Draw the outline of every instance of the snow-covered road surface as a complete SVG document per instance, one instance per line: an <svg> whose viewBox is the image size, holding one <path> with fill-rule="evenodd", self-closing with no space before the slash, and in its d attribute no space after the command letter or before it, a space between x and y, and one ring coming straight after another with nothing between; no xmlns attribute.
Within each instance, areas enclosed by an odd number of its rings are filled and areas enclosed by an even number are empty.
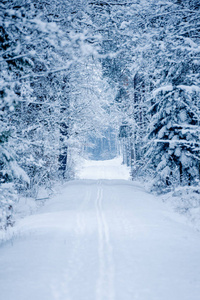
<svg viewBox="0 0 200 300"><path fill-rule="evenodd" d="M85 160L84 159L82 168L80 169L78 173L78 177L82 179L122 179L126 180L130 179L130 173L127 167L126 166L121 164L122 160L120 156L110 160L100 161Z"/></svg>
<svg viewBox="0 0 200 300"><path fill-rule="evenodd" d="M36 214L25 218L17 222L13 238L0 246L0 300L7 300L164 300L200 300L200 235L183 222L185 221L153 196L143 191L142 187L131 182L122 179L108 180L99 179L94 180L86 179L67 183L57 197L51 200Z"/></svg>

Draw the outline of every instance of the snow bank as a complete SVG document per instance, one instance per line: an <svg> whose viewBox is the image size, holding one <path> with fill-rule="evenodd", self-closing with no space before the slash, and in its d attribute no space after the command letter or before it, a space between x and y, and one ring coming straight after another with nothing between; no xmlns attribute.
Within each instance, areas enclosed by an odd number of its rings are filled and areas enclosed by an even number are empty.
<svg viewBox="0 0 200 300"><path fill-rule="evenodd" d="M162 200L171 206L175 211L184 216L185 216L188 221L189 226L190 225L199 231L200 231L200 187L199 185L195 187L193 186L187 186L176 188L175 190L168 193L164 195L160 196Z"/></svg>

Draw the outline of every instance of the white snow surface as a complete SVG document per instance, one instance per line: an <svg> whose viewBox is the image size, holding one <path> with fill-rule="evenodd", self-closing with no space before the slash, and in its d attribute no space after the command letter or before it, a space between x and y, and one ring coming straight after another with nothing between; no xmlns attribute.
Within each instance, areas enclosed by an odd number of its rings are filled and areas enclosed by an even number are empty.
<svg viewBox="0 0 200 300"><path fill-rule="evenodd" d="M83 160L82 168L80 169L78 173L78 177L81 179L123 179L127 180L130 179L130 172L128 168L124 165L122 165L122 161L121 157L116 157L116 158L109 160L100 161L90 160Z"/></svg>
<svg viewBox="0 0 200 300"><path fill-rule="evenodd" d="M124 174L127 179L128 169L126 173L118 158L112 162L97 162L95 167L95 162L85 163L85 169L82 169L80 177L86 179L76 180L65 184L58 195L47 201L45 205L35 214L18 221L14 229L9 232L10 238L0 244L0 299L13 300L132 300L199 300L200 290L200 235L185 223L185 219L175 213L166 205L154 196L146 193L141 185L119 178ZM105 174L109 179L95 179Z"/></svg>

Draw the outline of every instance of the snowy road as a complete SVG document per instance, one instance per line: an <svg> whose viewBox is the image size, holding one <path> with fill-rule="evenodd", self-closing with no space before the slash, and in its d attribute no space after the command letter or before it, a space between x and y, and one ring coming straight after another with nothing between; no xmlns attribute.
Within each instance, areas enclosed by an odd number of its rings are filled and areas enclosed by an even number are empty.
<svg viewBox="0 0 200 300"><path fill-rule="evenodd" d="M16 237L0 246L0 300L138 300L200 300L200 235L187 225L181 218L153 196L145 193L141 187L129 181L120 179L108 180L99 179L93 180L87 179L67 183L57 197L51 200L36 214L19 221L14 230ZM116 174L121 174L120 168Z"/></svg>

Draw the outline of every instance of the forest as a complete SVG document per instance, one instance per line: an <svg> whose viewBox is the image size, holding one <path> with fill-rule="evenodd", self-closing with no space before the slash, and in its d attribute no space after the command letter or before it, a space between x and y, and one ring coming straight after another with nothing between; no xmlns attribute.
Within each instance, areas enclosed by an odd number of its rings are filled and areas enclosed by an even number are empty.
<svg viewBox="0 0 200 300"><path fill-rule="evenodd" d="M124 163L130 168L131 179L148 182L150 191L161 195L177 188L186 187L198 194L200 188L200 0L113 0L109 1L91 0L1 0L0 5L0 229L12 225L12 216L15 205L21 196L36 198L39 187L49 188L59 181L64 182L76 178L76 168L80 161L80 157L92 156L96 159L109 159L121 153Z"/></svg>

